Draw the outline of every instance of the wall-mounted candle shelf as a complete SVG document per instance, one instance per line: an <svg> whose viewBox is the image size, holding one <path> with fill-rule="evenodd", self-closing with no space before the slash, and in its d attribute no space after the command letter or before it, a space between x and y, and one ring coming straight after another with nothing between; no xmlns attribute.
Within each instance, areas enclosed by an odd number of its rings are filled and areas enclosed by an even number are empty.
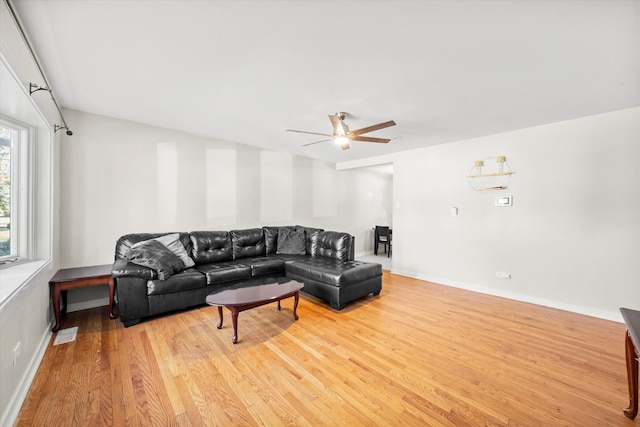
<svg viewBox="0 0 640 427"><path fill-rule="evenodd" d="M513 172L505 156L499 156L496 158L490 158L475 161L467 177L472 188L477 191L486 191L507 189Z"/></svg>

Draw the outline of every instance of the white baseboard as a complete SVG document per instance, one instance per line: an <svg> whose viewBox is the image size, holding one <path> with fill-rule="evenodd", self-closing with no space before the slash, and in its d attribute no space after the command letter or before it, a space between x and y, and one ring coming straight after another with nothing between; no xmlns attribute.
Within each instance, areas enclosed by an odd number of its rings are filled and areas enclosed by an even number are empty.
<svg viewBox="0 0 640 427"><path fill-rule="evenodd" d="M32 358L29 362L28 368L24 374L17 389L11 397L9 404L0 421L0 426L5 427L9 427L14 425L32 383L48 347L48 344L52 335L53 322L51 321L41 339L38 349L34 354Z"/></svg>
<svg viewBox="0 0 640 427"><path fill-rule="evenodd" d="M622 315L617 311L612 312L591 307L586 307L527 295L489 287L482 285L453 281L447 279L418 274L412 272L395 269L393 269L391 274L396 274L447 286L458 288L480 293L548 307L603 319L623 323Z"/></svg>
<svg viewBox="0 0 640 427"><path fill-rule="evenodd" d="M367 251L359 252L355 254L355 257L356 259L363 256L372 255L374 254L374 252L373 250Z"/></svg>

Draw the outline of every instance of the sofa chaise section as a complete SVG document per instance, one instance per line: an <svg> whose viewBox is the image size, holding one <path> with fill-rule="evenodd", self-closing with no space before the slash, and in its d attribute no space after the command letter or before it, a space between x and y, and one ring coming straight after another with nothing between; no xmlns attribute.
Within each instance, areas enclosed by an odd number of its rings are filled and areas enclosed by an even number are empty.
<svg viewBox="0 0 640 427"><path fill-rule="evenodd" d="M382 267L380 264L363 262L353 260L353 238L346 233L334 232L320 232L317 238L316 247L316 255L311 257L298 257L288 260L285 266L286 276L304 282L305 286L302 291L326 301L336 310L341 310L346 304L369 294L378 295L381 290Z"/></svg>

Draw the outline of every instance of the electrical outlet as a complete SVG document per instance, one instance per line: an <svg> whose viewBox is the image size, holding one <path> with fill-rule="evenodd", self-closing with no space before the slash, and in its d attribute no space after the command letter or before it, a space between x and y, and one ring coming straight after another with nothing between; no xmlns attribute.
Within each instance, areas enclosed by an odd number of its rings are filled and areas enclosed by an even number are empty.
<svg viewBox="0 0 640 427"><path fill-rule="evenodd" d="M512 277L511 276L508 272L496 272L496 277L499 278L503 278L507 279Z"/></svg>
<svg viewBox="0 0 640 427"><path fill-rule="evenodd" d="M18 342L15 346L13 350L13 366L16 366L17 362L21 352L21 342Z"/></svg>

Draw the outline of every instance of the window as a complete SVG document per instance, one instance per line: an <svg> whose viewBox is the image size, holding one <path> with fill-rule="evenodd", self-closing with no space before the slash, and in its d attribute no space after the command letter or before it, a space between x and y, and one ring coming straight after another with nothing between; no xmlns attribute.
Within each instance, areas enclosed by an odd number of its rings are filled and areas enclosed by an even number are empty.
<svg viewBox="0 0 640 427"><path fill-rule="evenodd" d="M54 210L54 192L57 179L54 172L56 143L55 131L47 119L45 112L29 94L22 82L28 80L19 78L3 55L4 50L0 49L0 134L0 146L4 155L2 191L5 199L9 196L9 208L3 207L1 215L0 237L5 248L0 256L0 313L2 313L6 303L18 294L19 290L31 283L40 283L47 280L48 271L54 263L53 255L56 217ZM6 185L7 177L9 190Z"/></svg>
<svg viewBox="0 0 640 427"><path fill-rule="evenodd" d="M7 257L11 257L16 255L15 240L11 238L11 214L12 206L11 202L12 196L11 186L12 178L12 141L15 139L13 130L0 125L0 260L6 260ZM13 248L12 241L14 242Z"/></svg>
<svg viewBox="0 0 640 427"><path fill-rule="evenodd" d="M20 187L21 177L25 177L28 168L25 159L20 157L22 141L28 137L28 128L0 117L0 268L29 257L25 238L29 233L29 228L25 220L26 216L21 211L26 207L24 203L26 198L21 194L25 191Z"/></svg>

